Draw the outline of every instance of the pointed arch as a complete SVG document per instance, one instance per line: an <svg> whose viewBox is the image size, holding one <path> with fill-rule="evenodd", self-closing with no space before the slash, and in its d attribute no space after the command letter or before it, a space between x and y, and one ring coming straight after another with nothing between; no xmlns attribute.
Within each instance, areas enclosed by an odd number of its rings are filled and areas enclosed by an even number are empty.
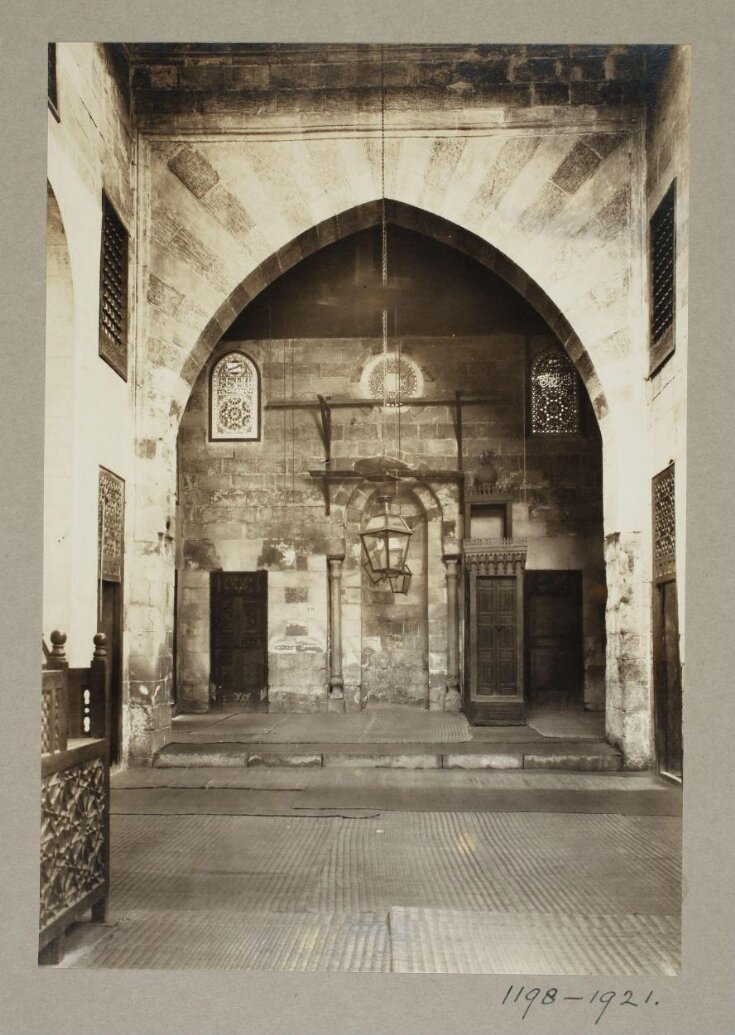
<svg viewBox="0 0 735 1035"><path fill-rule="evenodd" d="M551 299L515 262L489 242L461 226L431 212L403 202L387 198L385 207L387 222L424 234L463 252L494 272L519 293L538 312L558 338L576 369L588 393L598 420L602 420L608 412L608 405L603 388L590 356L568 320ZM214 347L242 310L268 286L303 259L332 243L359 231L380 225L382 206L379 198L348 209L313 226L276 251L243 279L220 306L204 328L182 367L181 375L190 386L194 384Z"/></svg>

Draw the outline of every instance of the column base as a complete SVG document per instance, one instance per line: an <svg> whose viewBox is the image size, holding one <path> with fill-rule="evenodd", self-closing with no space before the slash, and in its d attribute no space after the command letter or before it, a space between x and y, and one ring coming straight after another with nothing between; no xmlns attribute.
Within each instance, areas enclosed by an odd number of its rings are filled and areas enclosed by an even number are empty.
<svg viewBox="0 0 735 1035"><path fill-rule="evenodd" d="M344 713L346 710L346 706L344 697L338 697L340 698L329 696L327 703L327 711L330 712Z"/></svg>
<svg viewBox="0 0 735 1035"><path fill-rule="evenodd" d="M444 704L444 711L454 713L459 713L461 710L461 697L459 691L455 688L447 687L447 689Z"/></svg>

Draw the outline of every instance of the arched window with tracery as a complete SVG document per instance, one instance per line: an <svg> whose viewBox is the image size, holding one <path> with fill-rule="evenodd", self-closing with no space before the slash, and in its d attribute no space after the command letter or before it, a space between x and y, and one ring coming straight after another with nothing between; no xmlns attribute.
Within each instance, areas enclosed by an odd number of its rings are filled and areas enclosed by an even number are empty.
<svg viewBox="0 0 735 1035"><path fill-rule="evenodd" d="M210 441L252 441L260 439L260 375L256 364L243 352L231 351L218 360L212 368L210 382Z"/></svg>
<svg viewBox="0 0 735 1035"><path fill-rule="evenodd" d="M532 362L530 379L530 426L532 434L578 434L580 430L580 405L578 376L566 354L559 349L553 348L540 353Z"/></svg>

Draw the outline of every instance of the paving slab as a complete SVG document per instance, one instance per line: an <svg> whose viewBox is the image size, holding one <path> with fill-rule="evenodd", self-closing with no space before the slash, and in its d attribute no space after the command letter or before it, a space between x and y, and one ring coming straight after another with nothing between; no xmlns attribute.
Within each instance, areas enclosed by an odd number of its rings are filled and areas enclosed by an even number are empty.
<svg viewBox="0 0 735 1035"><path fill-rule="evenodd" d="M99 969L116 968L298 971L355 971L373 973L387 972L391 968L387 917L364 914L250 912L233 916L229 911L145 911L135 910L119 922L85 954L76 956L72 966Z"/></svg>
<svg viewBox="0 0 735 1035"><path fill-rule="evenodd" d="M113 815L161 815L350 816L355 818L391 811L542 812L677 816L681 814L681 796L674 790L667 794L656 790L641 790L633 794L618 790L527 788L487 788L433 785L413 786L371 784L367 781L349 786L334 784L314 788L294 787L285 789L228 787L145 787L116 789L112 791L111 808Z"/></svg>
<svg viewBox="0 0 735 1035"><path fill-rule="evenodd" d="M524 768L524 754L523 750L510 751L502 747L497 747L491 752L478 749L472 752L452 752L442 755L442 768L449 769L498 769L503 770Z"/></svg>
<svg viewBox="0 0 735 1035"><path fill-rule="evenodd" d="M556 974L588 975L607 974L636 976L645 974L675 976L680 968L679 930L677 919L669 916L635 915L614 916L606 915L570 916L554 912L546 914L530 913L477 912L394 907L390 913L392 971L401 973ZM591 1025L599 1014L600 1006L588 1010Z"/></svg>
<svg viewBox="0 0 735 1035"><path fill-rule="evenodd" d="M349 750L337 752L325 752L322 758L322 764L325 768L329 767L414 769L442 769L442 754L425 752L417 749L411 750L388 752L384 749L371 752Z"/></svg>
<svg viewBox="0 0 735 1035"><path fill-rule="evenodd" d="M119 769L111 774L112 789L156 787L228 787L294 790L357 786L400 788L406 790L439 790L443 788L494 790L500 789L616 790L626 792L652 791L672 795L680 802L682 787L651 772L625 771L591 773L545 770L419 770L402 772L379 769L348 769L338 772L329 768L308 768L299 772L276 768L229 768L207 767L158 769L146 767Z"/></svg>
<svg viewBox="0 0 735 1035"><path fill-rule="evenodd" d="M412 810L356 818L188 814L112 815L112 884L109 925L86 925L92 944L74 942L69 967L378 971L473 973L674 973L678 967L681 821L678 816L583 813ZM299 771L298 780L323 782L327 778L375 785L414 781L426 790L442 778L482 783L528 780L533 784L584 782L639 786L662 803L669 796L649 783L614 774L396 772L323 769ZM188 794L210 802L241 791L142 787L125 794ZM222 777L272 780L276 771L243 769L240 774L224 771ZM630 803L641 796L635 791L615 791ZM164 770L147 775L172 778L180 774Z"/></svg>
<svg viewBox="0 0 735 1035"><path fill-rule="evenodd" d="M533 751L524 754L523 765L525 769L552 769L586 771L617 770L622 767L622 759L618 753L598 750L596 746L592 751L584 752L579 750Z"/></svg>

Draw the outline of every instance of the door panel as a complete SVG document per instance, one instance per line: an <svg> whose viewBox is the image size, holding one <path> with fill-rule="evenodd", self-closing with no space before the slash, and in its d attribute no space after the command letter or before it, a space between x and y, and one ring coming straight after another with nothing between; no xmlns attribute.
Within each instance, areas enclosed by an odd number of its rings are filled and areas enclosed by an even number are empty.
<svg viewBox="0 0 735 1035"><path fill-rule="evenodd" d="M517 695L516 636L516 582L515 578L477 577L477 641L478 659L477 696Z"/></svg>
<svg viewBox="0 0 735 1035"><path fill-rule="evenodd" d="M532 703L571 706L583 704L583 641L581 571L526 571L526 584L528 690Z"/></svg>
<svg viewBox="0 0 735 1035"><path fill-rule="evenodd" d="M469 578L467 589L467 661L465 683L466 690L465 709L469 719L476 724L498 725L522 723L524 714L524 696L522 682L522 657L518 651L524 613L519 608L522 580L515 576L483 576L472 573Z"/></svg>
<svg viewBox="0 0 735 1035"><path fill-rule="evenodd" d="M122 712L122 585L117 582L103 580L100 585L101 598L100 603L100 631L106 636L110 671L110 696L109 700L110 714L110 763L115 764L121 761Z"/></svg>
<svg viewBox="0 0 735 1035"><path fill-rule="evenodd" d="M211 676L218 705L246 710L260 710L266 708L268 675L267 660L267 571L252 572L211 572Z"/></svg>
<svg viewBox="0 0 735 1035"><path fill-rule="evenodd" d="M662 771L681 778L683 767L682 723L682 701L680 671L677 596L677 586L675 578L655 585L656 603L654 610L654 665L658 763Z"/></svg>

